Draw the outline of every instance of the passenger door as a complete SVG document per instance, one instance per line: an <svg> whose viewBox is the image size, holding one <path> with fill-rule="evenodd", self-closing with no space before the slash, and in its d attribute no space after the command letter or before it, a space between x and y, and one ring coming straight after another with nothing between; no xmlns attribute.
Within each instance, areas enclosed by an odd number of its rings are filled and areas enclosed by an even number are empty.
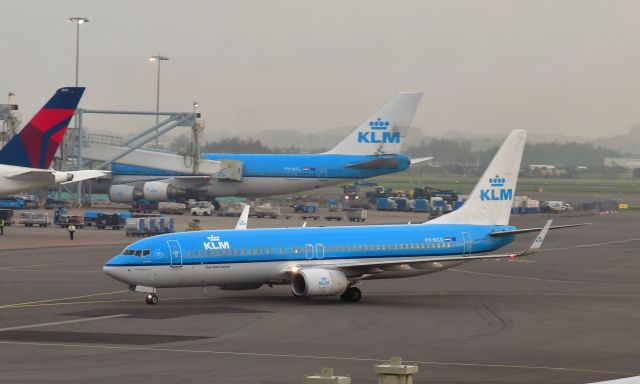
<svg viewBox="0 0 640 384"><path fill-rule="evenodd" d="M178 268L182 267L182 254L180 245L177 240L167 240L167 244L169 248L170 254L170 266L173 268Z"/></svg>
<svg viewBox="0 0 640 384"><path fill-rule="evenodd" d="M470 234L469 232L462 232L462 236L464 249L463 254L468 254L472 252L472 243L471 239Z"/></svg>
<svg viewBox="0 0 640 384"><path fill-rule="evenodd" d="M323 259L325 255L325 249L323 244L321 243L316 243L316 258L319 259Z"/></svg>
<svg viewBox="0 0 640 384"><path fill-rule="evenodd" d="M305 253L306 259L310 260L314 258L314 249L312 244L305 244Z"/></svg>

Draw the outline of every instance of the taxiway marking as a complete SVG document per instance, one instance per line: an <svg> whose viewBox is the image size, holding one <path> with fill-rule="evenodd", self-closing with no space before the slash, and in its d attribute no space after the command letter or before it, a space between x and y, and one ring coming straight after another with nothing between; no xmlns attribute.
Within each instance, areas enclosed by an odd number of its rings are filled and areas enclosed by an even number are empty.
<svg viewBox="0 0 640 384"><path fill-rule="evenodd" d="M277 358L298 359L330 360L345 361L374 362L382 362L386 359L363 358L338 356L323 356L288 354L261 353L207 350L195 349L173 348L138 347L134 346L121 346L105 344L83 344L61 343L27 342L0 341L0 344L19 346L20 345L28 346L94 349L131 351L179 353L192 354L202 354L236 356ZM604 374L614 375L623 377L640 375L640 372L625 372L563 367L541 366L532 366L516 364L494 364L459 362L449 362L429 361L407 360L406 363L411 363L427 365L459 366L489 368L514 369L560 371L573 373Z"/></svg>
<svg viewBox="0 0 640 384"><path fill-rule="evenodd" d="M44 327L59 325L69 324L76 323L94 321L122 317L129 316L129 314L118 314L114 315L111 315L95 317L78 319L50 322L32 324L17 326L10 327L0 328L0 332L7 331L26 329Z"/></svg>

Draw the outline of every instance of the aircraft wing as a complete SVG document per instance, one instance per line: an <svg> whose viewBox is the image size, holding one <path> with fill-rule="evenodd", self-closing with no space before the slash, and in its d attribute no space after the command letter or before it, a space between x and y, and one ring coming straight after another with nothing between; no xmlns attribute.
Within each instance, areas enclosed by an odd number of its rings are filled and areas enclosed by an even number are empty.
<svg viewBox="0 0 640 384"><path fill-rule="evenodd" d="M94 170L80 170L76 171L67 172L73 175L73 180L61 183L62 184L67 184L80 181L99 178L107 176L111 173L110 171Z"/></svg>
<svg viewBox="0 0 640 384"><path fill-rule="evenodd" d="M25 171L13 173L5 176L6 178L18 181L46 182L53 183L55 182L55 178L54 173L55 171L47 169L41 169L31 168Z"/></svg>
<svg viewBox="0 0 640 384"><path fill-rule="evenodd" d="M448 256L438 256L412 257L403 259L385 260L349 261L324 264L304 265L293 267L298 269L305 268L326 268L353 271L360 271L355 274L378 273L387 270L396 270L402 266L423 265L429 263L491 259L515 258L534 254L540 249L553 220L548 220L536 238L526 250L518 253L500 254L489 254L473 256L456 255ZM355 273L348 273L349 276Z"/></svg>
<svg viewBox="0 0 640 384"><path fill-rule="evenodd" d="M394 168L398 166L398 159L395 157L382 157L374 159L361 162L349 164L345 165L346 168L361 169L369 169L390 168Z"/></svg>

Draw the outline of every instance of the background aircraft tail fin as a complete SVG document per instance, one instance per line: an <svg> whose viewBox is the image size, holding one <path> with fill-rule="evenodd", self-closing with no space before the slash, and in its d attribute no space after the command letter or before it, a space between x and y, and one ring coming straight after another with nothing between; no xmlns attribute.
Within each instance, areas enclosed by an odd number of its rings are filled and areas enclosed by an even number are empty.
<svg viewBox="0 0 640 384"><path fill-rule="evenodd" d="M509 220L523 152L526 139L526 130L513 130L509 135L500 148L469 196L466 202L457 210L430 221L425 224L467 224L490 225L507 225Z"/></svg>
<svg viewBox="0 0 640 384"><path fill-rule="evenodd" d="M85 89L84 87L68 87L58 89L52 97L17 135L12 138L0 152L0 163L3 164L34 168L48 169L50 165Z"/></svg>
<svg viewBox="0 0 640 384"><path fill-rule="evenodd" d="M400 153L401 147L414 116L423 93L407 92L397 95L341 142L325 154L342 154L365 155L394 154Z"/></svg>

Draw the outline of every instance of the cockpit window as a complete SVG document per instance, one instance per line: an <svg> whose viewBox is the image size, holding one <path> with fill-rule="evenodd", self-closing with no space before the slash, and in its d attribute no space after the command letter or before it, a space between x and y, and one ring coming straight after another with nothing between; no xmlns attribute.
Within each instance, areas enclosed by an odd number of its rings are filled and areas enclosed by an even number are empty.
<svg viewBox="0 0 640 384"><path fill-rule="evenodd" d="M147 249L141 250L125 249L122 254L125 255L132 255L140 257L144 257L150 255L150 250Z"/></svg>

